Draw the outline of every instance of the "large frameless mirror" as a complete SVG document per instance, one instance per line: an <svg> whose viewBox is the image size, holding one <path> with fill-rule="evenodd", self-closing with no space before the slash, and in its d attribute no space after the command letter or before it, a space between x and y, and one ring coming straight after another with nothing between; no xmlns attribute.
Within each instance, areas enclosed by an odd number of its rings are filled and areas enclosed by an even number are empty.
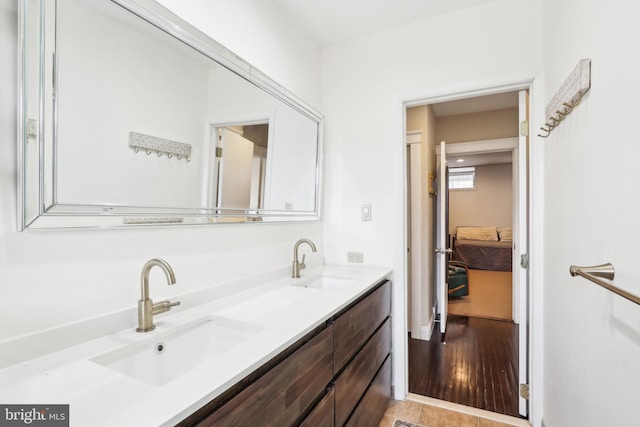
<svg viewBox="0 0 640 427"><path fill-rule="evenodd" d="M90 227L264 221L299 221L318 220L320 207L321 115L241 59L158 4L149 0L23 0L21 11L22 31L21 138L19 146L20 190L20 228Z"/></svg>

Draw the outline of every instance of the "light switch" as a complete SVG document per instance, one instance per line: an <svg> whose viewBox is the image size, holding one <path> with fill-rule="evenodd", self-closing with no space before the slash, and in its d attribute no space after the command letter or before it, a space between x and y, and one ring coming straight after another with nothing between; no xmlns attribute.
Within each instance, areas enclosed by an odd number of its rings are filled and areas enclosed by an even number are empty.
<svg viewBox="0 0 640 427"><path fill-rule="evenodd" d="M363 222L372 220L371 205L372 204L363 204L361 207L361 219Z"/></svg>

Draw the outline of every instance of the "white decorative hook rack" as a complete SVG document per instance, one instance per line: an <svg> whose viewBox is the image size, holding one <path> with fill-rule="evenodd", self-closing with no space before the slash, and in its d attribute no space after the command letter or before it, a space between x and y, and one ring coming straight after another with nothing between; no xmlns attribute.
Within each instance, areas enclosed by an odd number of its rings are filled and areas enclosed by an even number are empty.
<svg viewBox="0 0 640 427"><path fill-rule="evenodd" d="M546 123L540 129L547 134L538 134L539 137L546 138L550 135L551 131L561 123L573 110L580 102L583 96L590 88L590 59L586 58L580 61L548 104L545 110Z"/></svg>
<svg viewBox="0 0 640 427"><path fill-rule="evenodd" d="M129 147L137 153L142 151L149 155L155 152L160 157L165 154L169 159L176 156L178 160L184 159L188 162L190 162L191 150L191 145L157 137L142 134L134 132L129 132Z"/></svg>

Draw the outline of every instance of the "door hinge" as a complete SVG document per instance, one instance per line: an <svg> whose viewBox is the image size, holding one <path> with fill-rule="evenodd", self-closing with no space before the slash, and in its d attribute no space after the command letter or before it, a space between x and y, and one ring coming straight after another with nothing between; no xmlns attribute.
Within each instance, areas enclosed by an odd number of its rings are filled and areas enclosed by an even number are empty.
<svg viewBox="0 0 640 427"><path fill-rule="evenodd" d="M223 156L223 148L221 147L216 147L215 154L216 158L222 158Z"/></svg>
<svg viewBox="0 0 640 427"><path fill-rule="evenodd" d="M521 268L526 269L530 268L529 267L529 258L528 254L521 254L520 260L520 264Z"/></svg>
<svg viewBox="0 0 640 427"><path fill-rule="evenodd" d="M528 400L529 400L530 394L529 385L527 384L520 384L520 396L525 399Z"/></svg>
<svg viewBox="0 0 640 427"><path fill-rule="evenodd" d="M529 124L528 120L525 120L520 123L520 136L529 136Z"/></svg>

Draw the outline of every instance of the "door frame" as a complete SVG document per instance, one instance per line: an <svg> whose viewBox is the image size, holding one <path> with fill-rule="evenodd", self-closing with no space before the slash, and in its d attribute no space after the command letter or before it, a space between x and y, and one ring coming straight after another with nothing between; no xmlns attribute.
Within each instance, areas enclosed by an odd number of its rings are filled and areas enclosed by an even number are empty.
<svg viewBox="0 0 640 427"><path fill-rule="evenodd" d="M530 402L529 419L535 427L542 421L543 360L542 285L539 280L543 272L541 250L542 246L543 200L543 162L544 146L536 143L532 130L544 122L543 81L536 73L528 72L473 80L395 94L393 101L393 132L392 140L394 144L394 197L393 202L395 231L393 269L394 273L393 304L394 319L393 330L393 375L394 379L393 396L395 400L403 400L408 396L407 283L407 267L406 244L407 240L406 183L406 108L421 105L513 91L528 90L530 95L529 133L531 137L529 152L530 184L529 205L530 225L529 259L530 265L528 272L529 281L528 310L526 321L530 324L528 343Z"/></svg>
<svg viewBox="0 0 640 427"><path fill-rule="evenodd" d="M443 340L445 340L446 329L448 317L448 285L447 268L452 249L449 242L449 175L447 161L447 146L446 141L441 141L435 144L436 154L436 164L437 184L438 192L436 198L436 213L434 216L434 222L431 226L435 235L436 247L432 256L434 256L435 282L433 284L435 288L436 300L435 306L439 317L439 329Z"/></svg>
<svg viewBox="0 0 640 427"><path fill-rule="evenodd" d="M265 166L266 170L262 197L264 201L269 200L271 189L271 175L273 167L273 142L275 139L275 111L265 111L237 114L216 116L207 121L205 128L205 135L208 135L208 143L204 144L202 155L202 162L201 166L206 172L203 177L203 181L201 199L204 205L210 207L215 207L215 200L212 200L213 188L216 188L218 184L216 175L218 168L215 152L218 145L217 137L218 129L233 126L241 125L268 124L268 135L267 150Z"/></svg>

